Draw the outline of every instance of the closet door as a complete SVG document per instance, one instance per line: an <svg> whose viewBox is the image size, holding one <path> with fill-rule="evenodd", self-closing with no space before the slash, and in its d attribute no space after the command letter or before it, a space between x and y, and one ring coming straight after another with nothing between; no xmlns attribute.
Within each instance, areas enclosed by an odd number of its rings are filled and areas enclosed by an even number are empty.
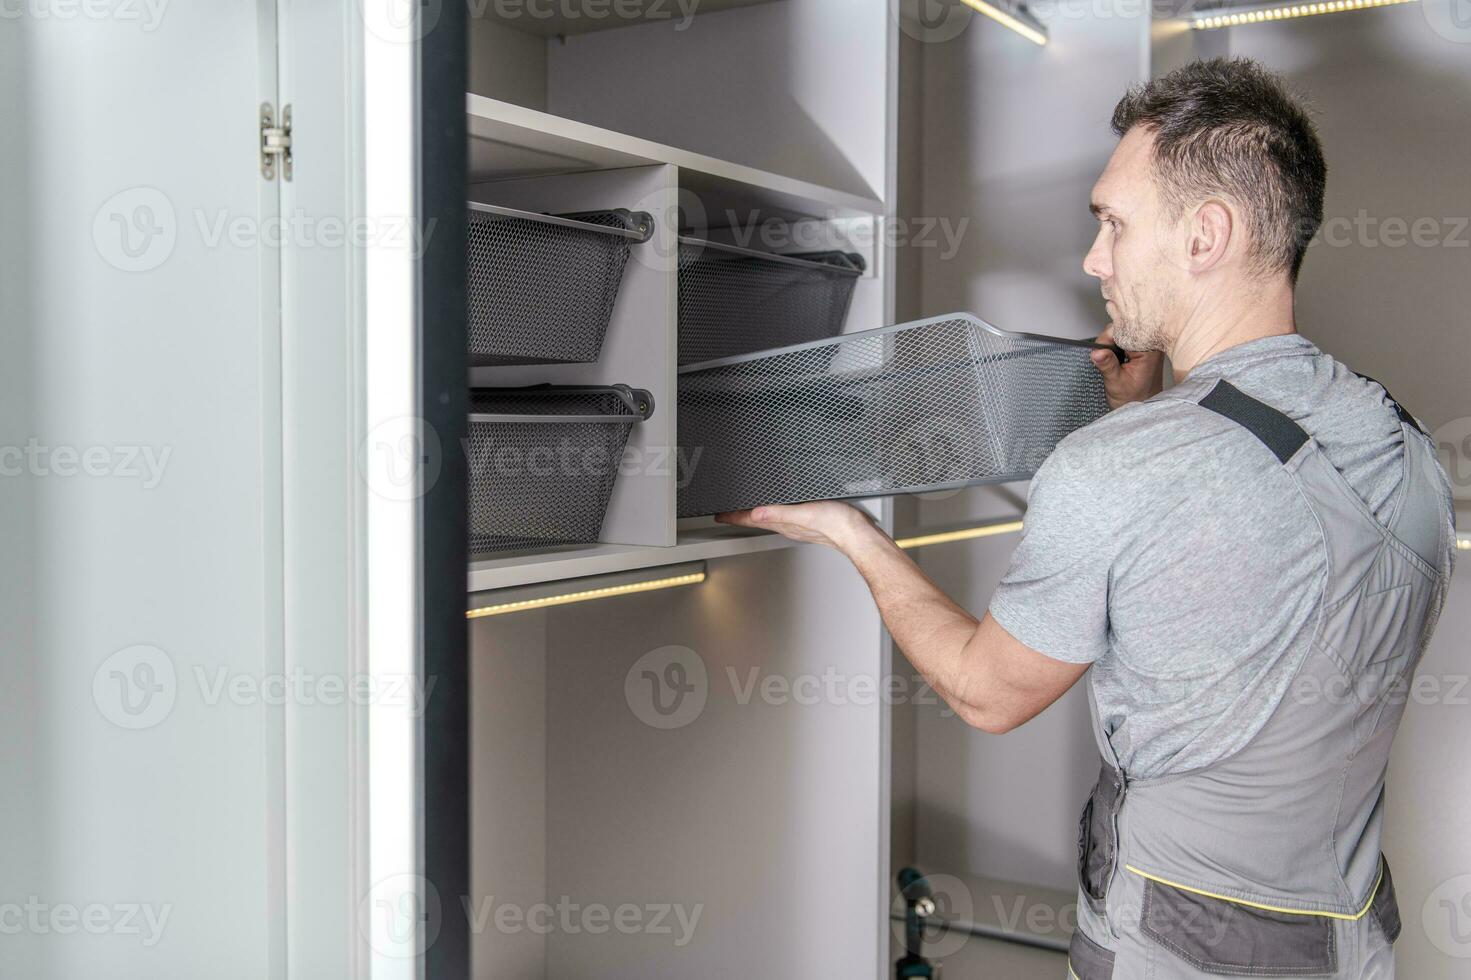
<svg viewBox="0 0 1471 980"><path fill-rule="evenodd" d="M0 402L0 621L6 673L0 710L0 810L6 814L0 876L21 914L8 906L0 975L29 977L136 976L278 977L284 975L285 865L280 808L284 716L264 682L283 673L279 253L269 243L278 210L279 182L262 176L258 111L277 102L275 3L141 3L16 5L0 25L0 120L7 134L0 155Z"/></svg>

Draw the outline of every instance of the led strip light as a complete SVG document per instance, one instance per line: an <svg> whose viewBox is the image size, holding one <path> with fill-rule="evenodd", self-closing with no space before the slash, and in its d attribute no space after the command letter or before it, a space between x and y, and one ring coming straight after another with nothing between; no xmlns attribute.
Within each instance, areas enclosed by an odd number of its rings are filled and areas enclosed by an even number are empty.
<svg viewBox="0 0 1471 980"><path fill-rule="evenodd" d="M895 545L905 550L958 541L1022 531L1023 523L1022 519L1016 519L951 530L895 539Z"/></svg>
<svg viewBox="0 0 1471 980"><path fill-rule="evenodd" d="M703 561L627 572L615 573L491 591L473 596L465 617L471 620L587 601L704 583L708 575Z"/></svg>
<svg viewBox="0 0 1471 980"><path fill-rule="evenodd" d="M1206 30L1299 18L1309 16L1413 3L1420 0L1327 0L1321 2L1257 6L1216 13L1202 13L1195 15L1191 25L1197 30Z"/></svg>
<svg viewBox="0 0 1471 980"><path fill-rule="evenodd" d="M1005 6L991 3L986 0L962 0L967 6L1040 46L1046 46L1048 39L1046 28L1021 4L1009 9Z"/></svg>

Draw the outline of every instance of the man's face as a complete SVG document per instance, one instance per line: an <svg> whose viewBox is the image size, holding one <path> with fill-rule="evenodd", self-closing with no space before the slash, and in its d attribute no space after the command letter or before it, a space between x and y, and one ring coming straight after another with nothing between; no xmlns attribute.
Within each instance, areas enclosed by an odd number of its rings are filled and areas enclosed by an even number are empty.
<svg viewBox="0 0 1471 980"><path fill-rule="evenodd" d="M1150 171L1152 135L1137 126L1124 134L1091 193L1090 209L1099 220L1099 231L1084 261L1084 271L1098 279L1110 318L1114 342L1128 351L1165 351L1176 336L1182 298L1183 270L1169 259L1176 222L1167 220Z"/></svg>

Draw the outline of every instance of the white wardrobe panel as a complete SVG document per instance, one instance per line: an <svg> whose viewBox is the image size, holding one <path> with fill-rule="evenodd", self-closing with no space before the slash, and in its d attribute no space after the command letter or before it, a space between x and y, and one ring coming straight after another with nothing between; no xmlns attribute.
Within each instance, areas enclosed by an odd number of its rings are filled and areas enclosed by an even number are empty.
<svg viewBox="0 0 1471 980"><path fill-rule="evenodd" d="M810 547L712 562L704 585L564 608L549 618L547 630L547 902L641 908L644 928L548 936L547 975L560 978L678 978L725 975L737 964L741 975L873 976L881 957L874 912L882 896L877 869L888 845L881 835L879 661L877 617L857 574L835 553ZM662 922L649 921L655 907L666 910Z"/></svg>
<svg viewBox="0 0 1471 980"><path fill-rule="evenodd" d="M6 803L5 890L66 916L94 906L90 929L46 916L19 941L21 964L10 964L11 938L1 944L0 973L33 977L280 976L284 961L280 711L260 696L260 679L281 672L279 359L275 265L262 249L221 232L232 224L257 233L275 213L275 189L260 177L256 111L275 92L274 5L129 6L132 18L77 16L10 18L0 31L6 132L3 356L7 377L5 446L37 447L4 484L4 521L25 530L3 548L2 618L8 695L26 706L6 712L2 786L21 795Z"/></svg>

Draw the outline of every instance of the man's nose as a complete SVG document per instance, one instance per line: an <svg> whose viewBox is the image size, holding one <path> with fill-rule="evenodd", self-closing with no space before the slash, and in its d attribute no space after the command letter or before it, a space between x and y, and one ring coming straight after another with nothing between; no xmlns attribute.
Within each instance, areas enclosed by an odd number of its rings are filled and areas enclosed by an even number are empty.
<svg viewBox="0 0 1471 980"><path fill-rule="evenodd" d="M1107 279L1111 273L1106 250L1100 247L1100 240L1096 239L1085 256L1083 262L1083 268L1086 274L1102 280Z"/></svg>

